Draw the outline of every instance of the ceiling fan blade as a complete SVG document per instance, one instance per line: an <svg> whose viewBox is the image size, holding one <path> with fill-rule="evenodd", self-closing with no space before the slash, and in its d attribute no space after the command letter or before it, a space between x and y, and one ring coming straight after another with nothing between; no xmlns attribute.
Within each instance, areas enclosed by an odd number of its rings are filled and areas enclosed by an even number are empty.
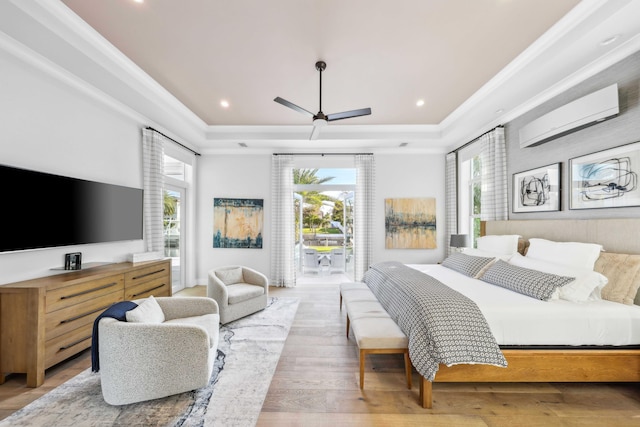
<svg viewBox="0 0 640 427"><path fill-rule="evenodd" d="M294 104L282 98L278 97L277 96L274 100L274 101L299 112L308 115L312 117L314 116L314 114L305 109Z"/></svg>
<svg viewBox="0 0 640 427"><path fill-rule="evenodd" d="M309 139L311 140L315 140L319 137L320 131L321 126L314 125L313 128L312 132Z"/></svg>
<svg viewBox="0 0 640 427"><path fill-rule="evenodd" d="M313 129L310 138L310 140L316 140L318 137L320 133L320 128L327 126L327 120L323 118L314 118L313 123Z"/></svg>
<svg viewBox="0 0 640 427"><path fill-rule="evenodd" d="M367 115L371 115L371 108L365 108L363 109L353 110L344 112L329 114L327 116L327 121L334 121L338 120Z"/></svg>

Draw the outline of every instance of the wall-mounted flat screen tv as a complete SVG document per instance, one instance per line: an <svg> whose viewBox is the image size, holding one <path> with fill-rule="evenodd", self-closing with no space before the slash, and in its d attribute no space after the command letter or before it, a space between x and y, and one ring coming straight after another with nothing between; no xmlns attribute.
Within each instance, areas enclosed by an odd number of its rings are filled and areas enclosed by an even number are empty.
<svg viewBox="0 0 640 427"><path fill-rule="evenodd" d="M0 181L3 185L0 213L0 252L4 252L73 245L143 239L143 189L133 188L79 179L0 165Z"/></svg>

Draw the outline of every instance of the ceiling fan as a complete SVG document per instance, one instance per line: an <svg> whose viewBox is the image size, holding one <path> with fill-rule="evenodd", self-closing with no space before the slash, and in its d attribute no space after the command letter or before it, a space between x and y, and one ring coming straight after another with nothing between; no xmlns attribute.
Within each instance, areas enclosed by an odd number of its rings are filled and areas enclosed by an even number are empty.
<svg viewBox="0 0 640 427"><path fill-rule="evenodd" d="M310 137L310 140L314 140L318 138L320 128L329 122L338 120L367 115L371 114L371 108L366 108L325 115L322 111L322 73L326 68L326 63L323 61L318 61L315 65L316 70L319 71L319 112L315 114L284 99L279 97L275 97L274 101L299 112L307 115L313 117L313 130Z"/></svg>

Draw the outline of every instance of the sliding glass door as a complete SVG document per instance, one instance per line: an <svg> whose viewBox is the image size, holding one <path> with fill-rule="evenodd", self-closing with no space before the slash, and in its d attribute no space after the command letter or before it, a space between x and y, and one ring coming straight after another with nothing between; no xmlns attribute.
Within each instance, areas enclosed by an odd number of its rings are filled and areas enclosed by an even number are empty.
<svg viewBox="0 0 640 427"><path fill-rule="evenodd" d="M171 258L172 272L172 292L174 293L184 289L185 279L181 261L184 259L184 236L181 230L185 229L183 224L184 212L185 189L165 184L164 201L164 249L165 257Z"/></svg>

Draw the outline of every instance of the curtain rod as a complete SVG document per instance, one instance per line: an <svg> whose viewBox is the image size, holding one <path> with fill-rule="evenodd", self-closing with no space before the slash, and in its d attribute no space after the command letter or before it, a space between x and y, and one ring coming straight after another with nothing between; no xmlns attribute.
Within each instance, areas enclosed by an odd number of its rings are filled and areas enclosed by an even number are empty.
<svg viewBox="0 0 640 427"><path fill-rule="evenodd" d="M339 156L346 155L344 156L365 155L373 155L373 153L273 153L274 156L283 155L309 156Z"/></svg>
<svg viewBox="0 0 640 427"><path fill-rule="evenodd" d="M499 125L485 132L477 137L473 139L461 146L455 149L448 153L446 154L456 153L460 150L470 145L483 136L493 131L498 128L504 128L504 125Z"/></svg>
<svg viewBox="0 0 640 427"><path fill-rule="evenodd" d="M172 138L157 130L151 127L146 127L146 129L151 130L161 135L175 143L191 152L197 156L201 156L201 154L188 147Z"/></svg>

